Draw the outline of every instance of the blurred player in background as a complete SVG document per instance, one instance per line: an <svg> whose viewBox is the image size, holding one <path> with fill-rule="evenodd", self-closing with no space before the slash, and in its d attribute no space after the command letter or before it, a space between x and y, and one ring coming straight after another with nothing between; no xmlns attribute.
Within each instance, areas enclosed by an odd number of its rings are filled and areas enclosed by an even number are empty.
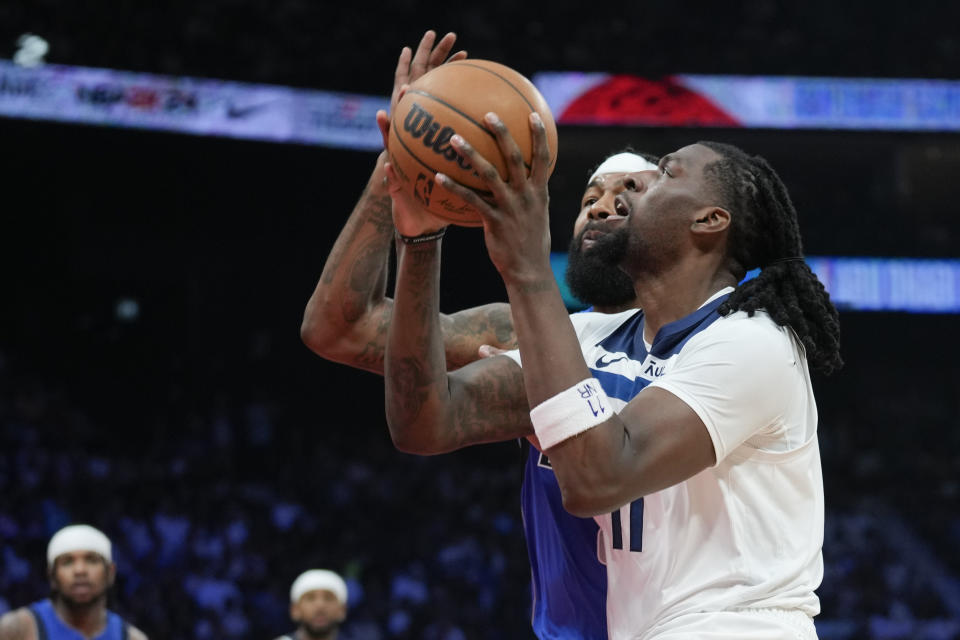
<svg viewBox="0 0 960 640"><path fill-rule="evenodd" d="M298 626L295 632L279 637L275 640L337 640L340 626L346 620L348 591L344 581L337 573L327 570L314 569L303 572L292 584L290 592L290 617Z"/></svg>
<svg viewBox="0 0 960 640"><path fill-rule="evenodd" d="M599 528L592 519L573 517L562 508L559 489L548 460L524 438L530 433L527 416L509 428L490 430L484 422L465 415L457 426L442 433L392 434L399 449L412 453L431 454L450 451L474 444L520 438L524 449L523 520L532 574L534 631L539 638L605 638L606 574L596 555ZM384 167L386 151L380 157L365 190L337 240L306 309L301 331L304 342L316 353L328 359L383 375L386 338L394 303L385 294L389 256L395 233ZM617 209L615 195L636 185L637 173L656 167L648 158L634 152L622 152L607 158L588 179L570 246L567 279L573 293L600 312L615 313L635 306L633 283L610 259L604 237L624 211ZM516 344L509 304L496 303L440 316L447 367L452 370ZM427 32L414 55L405 48L396 67L392 106L396 103L401 87L446 60L456 37L449 33L435 45L434 32ZM386 139L387 115L377 114ZM460 59L466 54L458 53L449 59Z"/></svg>
<svg viewBox="0 0 960 640"><path fill-rule="evenodd" d="M116 568L112 560L112 547L108 538L100 531L88 525L71 525L60 530L50 540L47 553L51 594L49 598L5 614L0 620L0 640L75 640L79 638L91 638L97 640L146 640L146 635L107 609L107 594L115 579Z"/></svg>

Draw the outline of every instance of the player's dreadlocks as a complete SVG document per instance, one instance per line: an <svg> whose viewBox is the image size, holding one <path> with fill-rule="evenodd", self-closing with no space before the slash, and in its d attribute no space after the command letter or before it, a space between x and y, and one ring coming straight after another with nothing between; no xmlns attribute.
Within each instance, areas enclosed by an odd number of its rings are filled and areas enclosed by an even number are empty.
<svg viewBox="0 0 960 640"><path fill-rule="evenodd" d="M751 156L731 145L713 142L700 142L722 156L720 160L710 164L705 170L706 177L732 215L728 252L732 273L741 280L749 269L760 268L760 274L738 287L718 309L723 316L742 309L752 316L758 308L765 310L778 325L791 327L805 348L808 361L812 367L828 374L842 366L843 362L839 353L839 325L838 314L822 284L802 258L802 245L796 211L784 185L772 167L761 156Z"/></svg>

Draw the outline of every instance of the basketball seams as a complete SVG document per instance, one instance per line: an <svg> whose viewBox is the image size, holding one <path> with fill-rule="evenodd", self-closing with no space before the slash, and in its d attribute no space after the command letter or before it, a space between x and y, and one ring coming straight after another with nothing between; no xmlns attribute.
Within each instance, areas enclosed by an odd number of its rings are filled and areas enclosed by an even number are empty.
<svg viewBox="0 0 960 640"><path fill-rule="evenodd" d="M496 142L496 135L483 125L455 106L443 99L420 89L414 90L407 90L405 95L414 94L422 96L431 100L454 112L459 115L467 121L473 124L484 133ZM524 158L523 163L528 172L531 170L531 166Z"/></svg>
<svg viewBox="0 0 960 640"><path fill-rule="evenodd" d="M532 112L537 110L524 93L517 88L511 81L501 74L484 66L473 64L469 61L457 61L455 64L459 66L467 66L487 72L499 78L522 98Z"/></svg>
<svg viewBox="0 0 960 640"><path fill-rule="evenodd" d="M485 66L472 63L470 60L462 60L448 64L459 66L468 66L472 68L484 71L493 75L500 79L516 93L517 93L526 104L531 112L535 112L539 113L538 109L533 105L525 94L505 76L498 72ZM556 160L556 154L551 160L550 166L552 167ZM530 165L524 162L527 169L531 169ZM535 92L537 88L531 84L531 86Z"/></svg>
<svg viewBox="0 0 960 640"><path fill-rule="evenodd" d="M433 177L439 170L431 166L423 160L410 148L399 134L393 136L400 144L410 157L417 161L425 169L430 172L430 178L433 179ZM489 191L485 191L459 182L458 183L472 191L482 198L488 199L493 197L493 193ZM391 123L391 129L395 131L400 131L393 128L397 126L394 119Z"/></svg>
<svg viewBox="0 0 960 640"><path fill-rule="evenodd" d="M458 133L473 144L475 150L502 173L509 161L499 150L499 131L486 125L485 112L504 110L506 128L520 136L515 140L522 151L532 154L537 132L523 126L522 111L542 114L547 142L555 144L556 132L551 113L534 85L509 67L482 60L456 62L439 66L409 87L391 115L391 162L403 169L404 189L420 200L429 211L438 217L463 226L483 226L476 208L435 181L433 177L438 171L451 172L451 178L490 204L493 193L470 185L478 180L477 170L450 144L451 135ZM535 160L519 157L528 175ZM552 171L557 155L554 150L550 155L548 170ZM477 69L487 72L475 75ZM543 106L535 109L534 102Z"/></svg>
<svg viewBox="0 0 960 640"><path fill-rule="evenodd" d="M491 138L495 140L495 135L481 123L474 119L466 113L445 100L427 92L419 89L409 89L405 95L415 94L426 97L440 104L456 113L477 127Z"/></svg>

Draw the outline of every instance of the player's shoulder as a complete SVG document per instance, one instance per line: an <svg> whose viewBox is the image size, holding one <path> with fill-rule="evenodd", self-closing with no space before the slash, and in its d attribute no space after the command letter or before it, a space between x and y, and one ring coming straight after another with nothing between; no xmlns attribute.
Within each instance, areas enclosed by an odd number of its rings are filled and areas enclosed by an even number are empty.
<svg viewBox="0 0 960 640"><path fill-rule="evenodd" d="M602 338L614 331L638 313L640 309L629 309L618 313L602 313L594 311L584 311L571 314L570 319L578 336L582 342L587 339Z"/></svg>
<svg viewBox="0 0 960 640"><path fill-rule="evenodd" d="M0 616L0 640L33 640L36 636L36 627L33 616L27 607L21 607Z"/></svg>
<svg viewBox="0 0 960 640"><path fill-rule="evenodd" d="M764 310L758 310L751 315L744 311L737 311L721 317L712 323L707 334L722 335L731 338L746 338L764 341L780 341L789 336L789 329L778 325Z"/></svg>
<svg viewBox="0 0 960 640"><path fill-rule="evenodd" d="M128 638L131 640L148 640L146 635L143 631L132 625L128 625L127 629L128 633Z"/></svg>
<svg viewBox="0 0 960 640"><path fill-rule="evenodd" d="M758 310L751 315L744 311L738 311L719 318L706 329L690 340L690 346L727 349L731 355L738 354L749 361L768 360L772 363L794 364L803 350L790 327L778 325L764 310Z"/></svg>

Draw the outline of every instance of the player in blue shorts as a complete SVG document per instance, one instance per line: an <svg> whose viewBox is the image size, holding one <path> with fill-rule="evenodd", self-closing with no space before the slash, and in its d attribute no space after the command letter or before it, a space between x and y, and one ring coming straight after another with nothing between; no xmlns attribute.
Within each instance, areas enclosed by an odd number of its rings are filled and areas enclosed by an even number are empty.
<svg viewBox="0 0 960 640"><path fill-rule="evenodd" d="M401 450L425 455L450 451L474 444L521 438L526 453L522 497L523 521L531 565L533 596L532 626L538 638L606 638L606 573L596 556L599 528L592 519L573 517L562 508L560 492L548 459L528 444L529 424L525 414L517 426L491 429L479 419L465 420L456 428L441 433L406 434L395 442ZM364 192L336 242L305 312L301 333L306 344L322 357L382 375L387 331L393 311L393 301L385 296L386 274L394 229L384 167L386 153L380 157ZM569 257L568 281L575 296L593 305L596 311L614 312L633 307L635 298L631 280L611 263L598 241L604 234L609 221L619 216L614 200L623 176L654 167L644 156L627 152L609 157L590 178L575 226ZM512 348L516 345L509 304L495 303L439 317L447 368L455 369L478 359L478 348ZM434 34L428 31L414 55L407 49L401 54L395 76L394 103L401 86L447 59L455 39L451 33L435 44Z"/></svg>
<svg viewBox="0 0 960 640"><path fill-rule="evenodd" d="M823 490L817 434L817 413L807 364L828 373L841 366L838 316L825 290L803 260L797 215L782 182L766 161L726 144L707 142L686 146L660 159L656 170L624 177L616 201L623 214L599 242L618 255L618 265L631 277L641 308L612 315L582 314L568 317L550 268L546 137L539 116L530 114L535 150L529 177L511 136L494 113L485 117L508 161L509 182L457 135L450 142L476 168L496 202L491 205L439 173L435 179L481 211L488 253L507 287L520 353L484 360L449 373L443 369L441 336L437 329L439 260L444 221L394 200L394 220L401 238L395 302L386 351L386 412L392 434L442 432L481 409L490 429L519 423L526 414L539 448L549 455L568 512L594 517L601 529L599 551L607 569L607 632L611 639L677 640L698 637L735 640L750 637L789 640L816 638L812 617L820 611L815 590L822 580ZM400 192L399 182L388 164L391 193ZM760 275L740 285L747 271L760 267Z"/></svg>
<svg viewBox="0 0 960 640"><path fill-rule="evenodd" d="M107 609L107 594L114 581L116 569L112 561L112 547L108 538L100 531L87 525L71 525L60 530L49 540L47 556L51 593L51 597L0 616L0 640L147 640L144 633L126 622L116 614Z"/></svg>

